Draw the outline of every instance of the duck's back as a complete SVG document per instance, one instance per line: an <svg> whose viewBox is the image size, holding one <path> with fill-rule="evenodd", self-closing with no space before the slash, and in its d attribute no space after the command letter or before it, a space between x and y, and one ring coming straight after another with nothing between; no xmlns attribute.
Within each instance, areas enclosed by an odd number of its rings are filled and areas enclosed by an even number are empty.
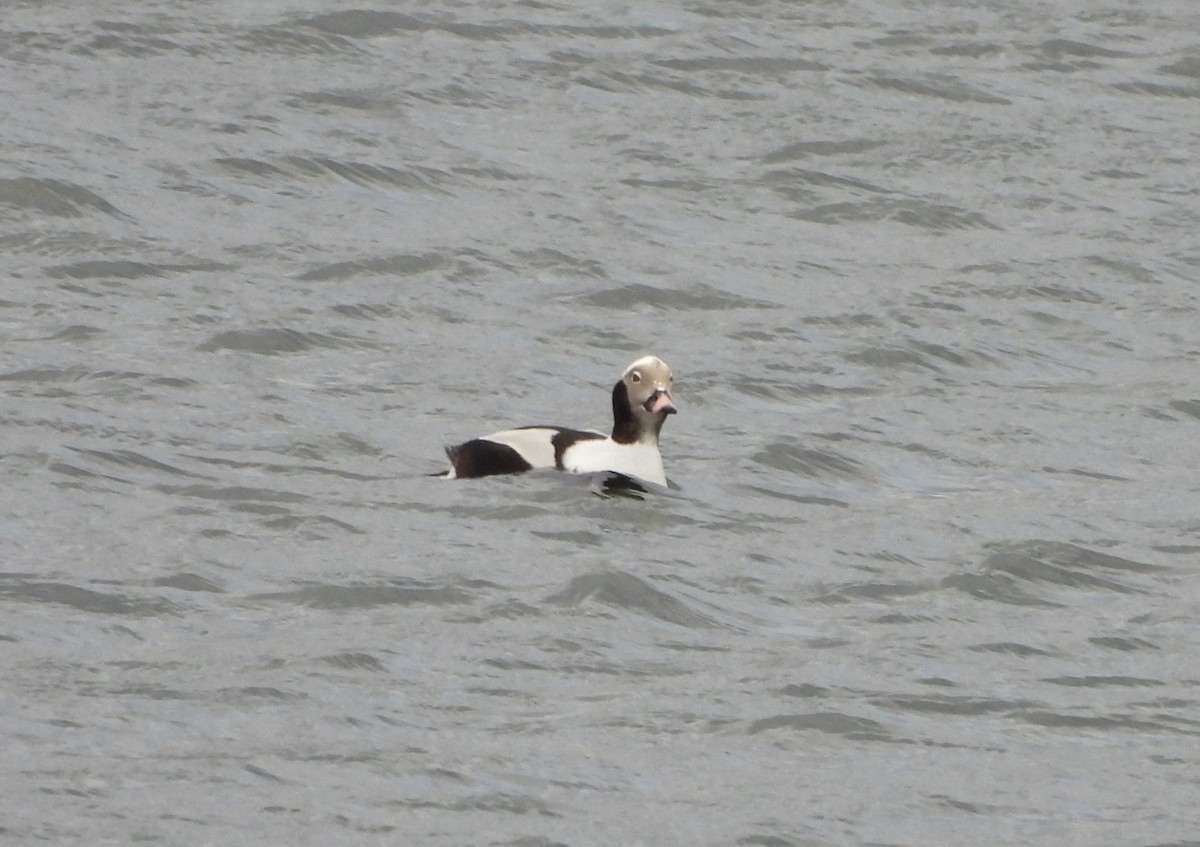
<svg viewBox="0 0 1200 847"><path fill-rule="evenodd" d="M605 440L606 436L598 432L546 426L527 426L498 432L445 448L453 467L447 474L447 478L472 478L499 474L518 473L538 468L550 468L565 469L562 458L566 452L584 442Z"/></svg>

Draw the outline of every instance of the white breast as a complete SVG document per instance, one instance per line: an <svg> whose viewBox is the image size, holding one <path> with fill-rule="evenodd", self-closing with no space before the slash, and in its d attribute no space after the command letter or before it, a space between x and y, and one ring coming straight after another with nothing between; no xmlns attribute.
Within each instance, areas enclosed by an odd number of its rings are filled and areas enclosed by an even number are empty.
<svg viewBox="0 0 1200 847"><path fill-rule="evenodd" d="M568 448L563 457L563 469L575 473L588 473L612 471L664 486L666 481L661 455L657 446L649 442L637 442L630 444L620 444L608 438L600 440L581 441Z"/></svg>

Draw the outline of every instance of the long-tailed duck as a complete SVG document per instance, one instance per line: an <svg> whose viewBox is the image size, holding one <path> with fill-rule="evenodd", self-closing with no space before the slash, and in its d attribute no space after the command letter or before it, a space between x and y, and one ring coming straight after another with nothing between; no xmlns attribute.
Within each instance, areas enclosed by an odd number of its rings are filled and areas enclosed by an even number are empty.
<svg viewBox="0 0 1200 847"><path fill-rule="evenodd" d="M671 392L673 377L669 367L657 357L645 356L633 362L612 389L613 426L611 435L589 430L579 430L550 426L530 426L501 431L445 448L452 465L445 478L471 478L497 474L518 473L537 468L555 468L573 473L614 472L637 479L666 486L666 479L658 444L659 434L667 416L676 412Z"/></svg>

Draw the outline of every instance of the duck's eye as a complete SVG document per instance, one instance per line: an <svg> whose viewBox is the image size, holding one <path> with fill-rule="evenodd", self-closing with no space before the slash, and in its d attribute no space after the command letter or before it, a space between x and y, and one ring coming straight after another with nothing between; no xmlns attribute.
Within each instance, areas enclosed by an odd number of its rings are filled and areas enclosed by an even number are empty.
<svg viewBox="0 0 1200 847"><path fill-rule="evenodd" d="M631 381L634 383L639 383L641 380L641 376L639 371L635 371L631 373Z"/></svg>
<svg viewBox="0 0 1200 847"><path fill-rule="evenodd" d="M671 374L669 374L668 378L668 382L672 384L673 384L673 375Z"/></svg>

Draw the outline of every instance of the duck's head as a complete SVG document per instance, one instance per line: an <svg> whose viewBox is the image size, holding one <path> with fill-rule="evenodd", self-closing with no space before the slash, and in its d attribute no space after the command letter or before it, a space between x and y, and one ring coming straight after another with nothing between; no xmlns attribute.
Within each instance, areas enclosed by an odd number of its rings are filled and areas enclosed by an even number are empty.
<svg viewBox="0 0 1200 847"><path fill-rule="evenodd" d="M612 437L616 442L627 443L648 439L656 440L666 417L677 412L672 396L673 376L668 365L656 356L645 356L633 362L625 371L613 391L614 428Z"/></svg>

